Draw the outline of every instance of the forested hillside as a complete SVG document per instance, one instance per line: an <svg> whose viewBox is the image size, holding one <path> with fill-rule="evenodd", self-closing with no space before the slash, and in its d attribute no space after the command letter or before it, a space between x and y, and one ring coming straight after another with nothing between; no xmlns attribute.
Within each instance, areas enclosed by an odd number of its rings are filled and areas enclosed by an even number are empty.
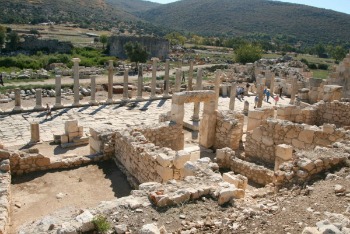
<svg viewBox="0 0 350 234"><path fill-rule="evenodd" d="M119 9L123 10L127 12L134 13L145 11L155 8L161 5L161 4L156 3L148 1L138 0L106 0L106 2L111 4Z"/></svg>
<svg viewBox="0 0 350 234"><path fill-rule="evenodd" d="M319 42L326 42L349 41L350 35L350 15L329 10L295 4L264 0L183 0L178 2L162 5L156 8L143 13L142 17L149 22L179 30L183 30L188 32L207 35L219 35L238 36L254 33L256 34L261 33L274 36L278 34L287 35L312 44Z"/></svg>

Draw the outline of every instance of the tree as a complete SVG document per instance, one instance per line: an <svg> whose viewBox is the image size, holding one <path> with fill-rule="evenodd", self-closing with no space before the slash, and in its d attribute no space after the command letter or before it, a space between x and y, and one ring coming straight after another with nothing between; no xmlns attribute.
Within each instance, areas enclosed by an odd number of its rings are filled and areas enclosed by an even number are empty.
<svg viewBox="0 0 350 234"><path fill-rule="evenodd" d="M7 35L7 39L8 39L6 47L11 51L13 51L17 50L19 46L20 38L17 32L12 31Z"/></svg>
<svg viewBox="0 0 350 234"><path fill-rule="evenodd" d="M247 44L243 44L245 45L241 45L235 52L236 56L236 62L242 63L244 64L248 63L252 63L262 58L262 50L260 46L259 45Z"/></svg>
<svg viewBox="0 0 350 234"><path fill-rule="evenodd" d="M101 37L99 39L100 41L103 45L103 51L105 47L105 43L106 44L108 40L108 36L103 34L99 36Z"/></svg>
<svg viewBox="0 0 350 234"><path fill-rule="evenodd" d="M171 45L184 45L187 39L186 37L181 35L181 34L177 32L172 32L174 33L170 33L164 36L166 37L164 38L168 39Z"/></svg>
<svg viewBox="0 0 350 234"><path fill-rule="evenodd" d="M331 57L335 59L338 62L342 60L346 57L347 50L343 47L341 46L337 46L333 48L330 51Z"/></svg>
<svg viewBox="0 0 350 234"><path fill-rule="evenodd" d="M5 44L6 34L6 28L0 25L0 51L3 47L4 42Z"/></svg>
<svg viewBox="0 0 350 234"><path fill-rule="evenodd" d="M133 43L134 42L129 42L125 44L124 47L126 54L131 62L135 62L138 64L139 62L144 63L146 62L149 55L149 54L146 50L146 48L141 45L141 44L137 42Z"/></svg>

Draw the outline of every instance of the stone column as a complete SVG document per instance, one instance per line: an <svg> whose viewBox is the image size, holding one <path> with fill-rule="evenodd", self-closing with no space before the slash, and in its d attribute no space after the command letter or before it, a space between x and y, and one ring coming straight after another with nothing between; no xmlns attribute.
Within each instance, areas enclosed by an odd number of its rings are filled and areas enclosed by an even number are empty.
<svg viewBox="0 0 350 234"><path fill-rule="evenodd" d="M169 90L170 86L169 79L169 66L170 60L168 59L166 59L165 68L164 84L164 91L163 96L165 97L169 97Z"/></svg>
<svg viewBox="0 0 350 234"><path fill-rule="evenodd" d="M74 64L73 68L74 80L74 89L73 87L74 95L74 101L73 106L78 106L80 105L79 100L80 102L79 84L79 62L82 61L78 58L73 58L72 60Z"/></svg>
<svg viewBox="0 0 350 234"><path fill-rule="evenodd" d="M265 83L266 79L265 78L261 78L257 88L258 88L258 95L259 99L258 102L258 106L256 107L260 108L262 107L263 97L263 92L265 87Z"/></svg>
<svg viewBox="0 0 350 234"><path fill-rule="evenodd" d="M122 101L127 101L129 100L128 91L128 70L127 68L124 72L123 90L123 97Z"/></svg>
<svg viewBox="0 0 350 234"><path fill-rule="evenodd" d="M178 68L176 70L175 86L175 92L180 92L181 88L181 82L182 70Z"/></svg>
<svg viewBox="0 0 350 234"><path fill-rule="evenodd" d="M22 111L23 109L23 107L21 105L21 90L18 88L16 88L15 91L15 108L14 106L13 111Z"/></svg>
<svg viewBox="0 0 350 234"><path fill-rule="evenodd" d="M294 104L295 100L295 98L297 90L297 78L295 77L292 78L292 82L291 93L290 104Z"/></svg>
<svg viewBox="0 0 350 234"><path fill-rule="evenodd" d="M232 83L230 93L230 101L229 108L230 110L234 110L235 105L236 91L237 87L237 83Z"/></svg>
<svg viewBox="0 0 350 234"><path fill-rule="evenodd" d="M274 88L275 78L275 74L273 73L271 73L270 88L270 93L272 97L274 94Z"/></svg>
<svg viewBox="0 0 350 234"><path fill-rule="evenodd" d="M142 100L142 96L143 84L143 66L141 65L139 65L138 70L138 83L137 94L137 98L135 99L139 100Z"/></svg>
<svg viewBox="0 0 350 234"><path fill-rule="evenodd" d="M199 131L199 144L205 148L209 148L213 146L215 142L215 130L216 122L215 105L215 101L204 102L203 115L203 117L200 124Z"/></svg>
<svg viewBox="0 0 350 234"><path fill-rule="evenodd" d="M248 115L249 109L249 102L247 101L245 101L244 104L243 114L246 115Z"/></svg>
<svg viewBox="0 0 350 234"><path fill-rule="evenodd" d="M98 102L96 100L96 77L97 76L93 75L91 77L91 99L89 103L91 105L98 105Z"/></svg>
<svg viewBox="0 0 350 234"><path fill-rule="evenodd" d="M40 136L39 123L33 122L34 123L30 123L31 134L31 138L30 143L35 143L40 141Z"/></svg>
<svg viewBox="0 0 350 234"><path fill-rule="evenodd" d="M109 60L108 73L108 96L107 103L113 103L113 60Z"/></svg>
<svg viewBox="0 0 350 234"><path fill-rule="evenodd" d="M219 109L218 108L218 104L220 91L220 85L221 81L220 79L221 71L219 68L217 71L216 69L216 73L215 84L214 89L216 97L215 102L215 110Z"/></svg>
<svg viewBox="0 0 350 234"><path fill-rule="evenodd" d="M55 103L54 108L59 108L63 107L61 100L61 95L62 97L61 90L61 75L56 75L55 78L55 92L56 94L55 99Z"/></svg>
<svg viewBox="0 0 350 234"><path fill-rule="evenodd" d="M188 85L188 86L187 90L190 91L194 90L193 89L192 85L193 75L193 66L194 62L192 59L190 62L189 72Z"/></svg>
<svg viewBox="0 0 350 234"><path fill-rule="evenodd" d="M199 121L200 104L200 102L195 102L194 105L194 112L192 118L193 121ZM196 90L201 90L202 88L202 70L203 69L199 68L197 74L196 86Z"/></svg>
<svg viewBox="0 0 350 234"><path fill-rule="evenodd" d="M157 63L159 60L159 59L155 57L151 59L153 63L152 68L152 73L151 90L151 94L150 98L155 98L156 96L156 79L157 67Z"/></svg>
<svg viewBox="0 0 350 234"><path fill-rule="evenodd" d="M36 89L36 106L33 108L36 110L43 110L45 109L42 104L42 89Z"/></svg>

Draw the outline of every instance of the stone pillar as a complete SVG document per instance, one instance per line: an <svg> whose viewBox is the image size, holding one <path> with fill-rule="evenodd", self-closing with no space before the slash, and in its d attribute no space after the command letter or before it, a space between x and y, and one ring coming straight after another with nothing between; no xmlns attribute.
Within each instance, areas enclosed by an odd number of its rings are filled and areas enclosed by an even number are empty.
<svg viewBox="0 0 350 234"><path fill-rule="evenodd" d="M193 89L192 85L193 77L193 67L194 61L192 60L190 60L189 75L188 81L188 85L187 89L188 91L192 91Z"/></svg>
<svg viewBox="0 0 350 234"><path fill-rule="evenodd" d="M170 86L169 79L169 70L170 60L168 59L166 59L165 68L164 84L164 91L163 96L165 97L169 97L169 90Z"/></svg>
<svg viewBox="0 0 350 234"><path fill-rule="evenodd" d="M200 102L195 102L194 105L194 112L192 118L193 121L199 121L200 104ZM196 86L196 90L201 90L202 88L202 70L203 69L199 68L197 73Z"/></svg>
<svg viewBox="0 0 350 234"><path fill-rule="evenodd" d="M13 111L22 111L23 109L23 107L21 105L21 90L18 88L16 88L15 91L15 108L14 106Z"/></svg>
<svg viewBox="0 0 350 234"><path fill-rule="evenodd" d="M61 92L61 75L56 75L55 78L55 92L56 94L55 99L55 103L54 108L59 108L63 107L61 100L62 93Z"/></svg>
<svg viewBox="0 0 350 234"><path fill-rule="evenodd" d="M98 102L96 100L96 76L92 75L91 78L91 99L89 103L91 104L89 105L98 105Z"/></svg>
<svg viewBox="0 0 350 234"><path fill-rule="evenodd" d="M219 97L220 91L220 85L221 81L220 79L221 71L219 68L217 71L216 69L216 73L215 84L214 89L216 97L215 102L215 110L219 109L218 108Z"/></svg>
<svg viewBox="0 0 350 234"><path fill-rule="evenodd" d="M137 94L137 98L135 99L139 100L142 100L142 96L143 84L143 66L141 65L139 65L138 70L138 83Z"/></svg>
<svg viewBox="0 0 350 234"><path fill-rule="evenodd" d="M230 101L229 108L230 110L234 110L235 105L236 91L237 87L237 83L233 83L231 86L230 95Z"/></svg>
<svg viewBox="0 0 350 234"><path fill-rule="evenodd" d="M31 134L31 138L30 143L35 143L40 141L40 136L39 123L33 122L34 123L30 123Z"/></svg>
<svg viewBox="0 0 350 234"><path fill-rule="evenodd" d="M243 114L246 115L248 115L249 109L249 102L247 101L245 101L244 104Z"/></svg>
<svg viewBox="0 0 350 234"><path fill-rule="evenodd" d="M180 92L181 88L181 82L182 70L178 68L177 70L176 68L176 72L175 85L175 92Z"/></svg>
<svg viewBox="0 0 350 234"><path fill-rule="evenodd" d="M266 79L265 78L261 78L257 88L258 88L258 95L259 99L258 102L258 106L256 107L260 108L262 107L263 97L263 92L265 87L265 83Z"/></svg>
<svg viewBox="0 0 350 234"><path fill-rule="evenodd" d="M172 103L171 108L171 121L176 122L178 124L183 124L184 114L184 104L176 104Z"/></svg>
<svg viewBox="0 0 350 234"><path fill-rule="evenodd" d="M74 101L73 106L78 106L80 105L79 100L80 102L79 84L79 62L82 61L78 58L73 58L72 60L74 64L73 68L74 80L74 85L73 89L74 93Z"/></svg>
<svg viewBox="0 0 350 234"><path fill-rule="evenodd" d="M292 78L292 82L291 93L290 104L294 104L295 100L295 98L297 90L297 78L295 77Z"/></svg>
<svg viewBox="0 0 350 234"><path fill-rule="evenodd" d="M129 98L128 93L128 70L127 68L124 72L124 76L123 89L123 97L122 101L128 101Z"/></svg>
<svg viewBox="0 0 350 234"><path fill-rule="evenodd" d="M113 60L109 60L108 73L108 94L107 103L113 103L113 68L114 70L113 65Z"/></svg>
<svg viewBox="0 0 350 234"><path fill-rule="evenodd" d="M204 102L203 115L202 119L200 123L199 138L199 144L205 148L209 148L213 146L215 142L215 131L216 121L215 104L216 106L215 100L213 101Z"/></svg>
<svg viewBox="0 0 350 234"><path fill-rule="evenodd" d="M43 110L45 109L42 104L42 89L36 89L36 106L33 108L36 110Z"/></svg>
<svg viewBox="0 0 350 234"><path fill-rule="evenodd" d="M150 98L155 98L156 96L156 79L157 67L157 63L159 60L159 59L155 57L151 59L153 63L152 68L152 73L151 90L151 94Z"/></svg>
<svg viewBox="0 0 350 234"><path fill-rule="evenodd" d="M274 88L275 78L275 74L273 73L271 73L270 88L270 93L272 97L274 94Z"/></svg>

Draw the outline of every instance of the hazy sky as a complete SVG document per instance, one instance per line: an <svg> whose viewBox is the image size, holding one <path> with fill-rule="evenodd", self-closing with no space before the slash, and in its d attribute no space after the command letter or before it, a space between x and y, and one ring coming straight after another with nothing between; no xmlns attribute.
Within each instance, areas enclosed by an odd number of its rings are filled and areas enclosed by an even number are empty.
<svg viewBox="0 0 350 234"><path fill-rule="evenodd" d="M350 14L350 1L348 0L279 0L279 1L295 3L313 6L321 8L331 9L333 10ZM163 4L178 1L176 0L149 0L149 1L161 3Z"/></svg>

